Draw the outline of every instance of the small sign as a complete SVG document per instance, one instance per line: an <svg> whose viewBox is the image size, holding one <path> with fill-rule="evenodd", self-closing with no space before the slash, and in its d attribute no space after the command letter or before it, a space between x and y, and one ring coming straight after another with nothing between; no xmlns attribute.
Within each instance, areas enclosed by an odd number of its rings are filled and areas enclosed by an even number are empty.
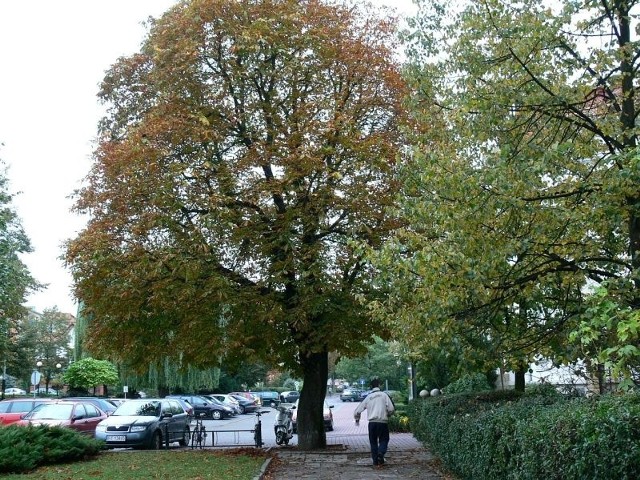
<svg viewBox="0 0 640 480"><path fill-rule="evenodd" d="M31 376L31 384L34 386L39 385L41 377L41 376L40 372L34 370Z"/></svg>
<svg viewBox="0 0 640 480"><path fill-rule="evenodd" d="M123 391L124 393L128 393L128 386L126 385L124 386L123 387Z"/></svg>

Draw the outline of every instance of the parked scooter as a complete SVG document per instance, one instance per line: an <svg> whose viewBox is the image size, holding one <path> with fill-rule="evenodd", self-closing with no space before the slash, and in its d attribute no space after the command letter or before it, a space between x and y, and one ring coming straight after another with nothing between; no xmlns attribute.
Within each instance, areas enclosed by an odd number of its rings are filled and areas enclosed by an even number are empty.
<svg viewBox="0 0 640 480"><path fill-rule="evenodd" d="M288 408L281 405L276 407L277 413L274 423L275 436L277 445L282 445L283 443L287 446L289 442L293 437L293 424L292 417L295 406Z"/></svg>

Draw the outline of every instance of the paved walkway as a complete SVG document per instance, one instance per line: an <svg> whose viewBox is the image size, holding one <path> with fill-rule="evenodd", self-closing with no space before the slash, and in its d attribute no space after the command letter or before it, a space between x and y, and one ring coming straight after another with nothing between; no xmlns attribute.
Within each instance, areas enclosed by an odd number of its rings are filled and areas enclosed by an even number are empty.
<svg viewBox="0 0 640 480"><path fill-rule="evenodd" d="M341 425L333 432L327 432L327 449L319 451L300 451L295 444L285 447L272 448L271 452L276 455L264 466L260 479L267 480L386 480L422 479L427 480L446 479L446 476L437 470L438 462L410 433L392 433L386 458L386 464L380 468L373 467L370 455L366 421L362 421L357 428L353 422L353 414L356 404L352 408L344 407L336 410L334 414L334 422Z"/></svg>

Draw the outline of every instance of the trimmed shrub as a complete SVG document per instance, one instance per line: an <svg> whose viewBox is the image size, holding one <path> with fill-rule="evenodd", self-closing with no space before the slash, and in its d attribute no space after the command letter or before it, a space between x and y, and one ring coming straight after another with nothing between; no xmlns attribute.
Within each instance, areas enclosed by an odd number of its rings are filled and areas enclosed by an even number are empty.
<svg viewBox="0 0 640 480"><path fill-rule="evenodd" d="M11 425L0 429L0 473L17 472L26 472L41 466L75 461L94 456L103 448L103 442L82 435L68 428L40 426L21 426Z"/></svg>
<svg viewBox="0 0 640 480"><path fill-rule="evenodd" d="M425 399L410 404L408 412L412 431L417 438L426 443L451 471L462 479L523 480L546 479L579 480L587 478L626 480L640 478L640 395L630 395L589 399L567 399L546 389L542 392L521 394L511 391L452 395Z"/></svg>

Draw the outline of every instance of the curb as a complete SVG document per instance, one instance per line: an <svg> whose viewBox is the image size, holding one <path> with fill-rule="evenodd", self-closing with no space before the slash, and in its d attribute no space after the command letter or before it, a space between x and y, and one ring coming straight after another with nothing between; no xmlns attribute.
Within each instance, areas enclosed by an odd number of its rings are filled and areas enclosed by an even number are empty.
<svg viewBox="0 0 640 480"><path fill-rule="evenodd" d="M264 461L262 465L259 473L255 476L254 476L253 480L262 480L273 458L274 457L269 457Z"/></svg>

